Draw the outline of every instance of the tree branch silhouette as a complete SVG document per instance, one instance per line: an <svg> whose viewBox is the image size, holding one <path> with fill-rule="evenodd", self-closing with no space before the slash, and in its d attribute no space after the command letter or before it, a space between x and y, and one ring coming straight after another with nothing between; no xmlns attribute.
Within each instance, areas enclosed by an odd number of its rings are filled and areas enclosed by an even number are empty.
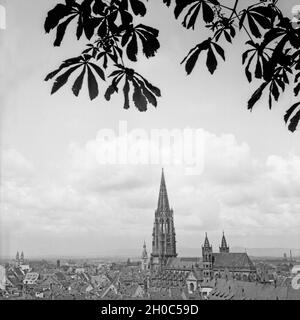
<svg viewBox="0 0 300 320"><path fill-rule="evenodd" d="M135 64L142 53L148 60L155 56L160 47L159 30L142 23L135 25L135 17L142 19L146 15L148 0L63 0L48 12L44 27L47 34L56 31L54 46L61 46L69 25L75 22L77 40L85 37L89 42L79 56L65 60L58 69L48 74L45 80L54 81L51 93L58 91L78 72L71 90L77 97L82 89L84 79L86 78L90 99L95 99L99 94L98 83L106 82L108 78L113 79L104 93L105 99L110 100L112 95L119 92L119 87L123 82L124 108L128 109L132 103L140 111L147 111L149 105L157 106L157 98L161 96L161 91L133 69L125 66ZM191 49L182 61L188 75L192 72L196 66L200 55L206 55L206 65L209 72L213 75L217 69L220 58L225 61L226 53L223 47L224 43L233 43L237 33L244 31L249 39L245 42L246 50L242 55L242 63L245 67L245 75L248 81L260 81L260 85L252 95L247 104L248 109L252 111L256 103L267 93L270 110L288 87L292 87L296 98L300 91L300 30L289 18L284 16L279 6L280 0L261 0L251 4L238 0L232 0L232 6L221 0L162 0L166 6L174 9L174 16L187 30L204 27L211 31L211 36ZM300 120L300 102L295 102L286 112L284 119L290 131L294 132Z"/></svg>

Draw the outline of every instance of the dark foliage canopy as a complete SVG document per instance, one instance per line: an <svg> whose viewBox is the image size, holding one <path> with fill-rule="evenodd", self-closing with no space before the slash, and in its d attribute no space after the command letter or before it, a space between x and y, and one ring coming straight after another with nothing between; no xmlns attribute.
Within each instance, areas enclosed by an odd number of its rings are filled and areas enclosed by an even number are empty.
<svg viewBox="0 0 300 320"><path fill-rule="evenodd" d="M105 99L109 101L114 93L118 93L121 86L124 97L124 108L128 109L133 102L138 111L146 111L149 104L157 107L157 98L161 96L161 91L133 69L126 67L126 61L137 62L139 52L149 58L154 57L160 47L158 29L142 24L135 24L134 16L144 17L147 12L147 0L65 0L64 3L59 3L48 12L44 26L46 33L56 31L54 46L61 45L69 24L75 23L77 39L86 38L89 42L79 56L65 60L56 70L48 74L45 80L53 80L52 94L66 84L72 75L76 74L72 87L73 94L78 97L86 77L90 100L95 99L99 93L98 82L110 79L110 83L104 94ZM248 102L248 109L252 110L265 92L268 97L268 105L270 109L287 87L292 86L296 98L300 91L300 28L289 17L285 17L280 8L279 0L261 0L250 5L248 1L240 0L161 0L165 5L174 9L174 15L187 30L204 27L210 29L211 37L204 39L187 53L182 62L188 75L193 71L200 55L205 55L207 69L212 75L216 70L220 59L225 61L224 42L233 43L238 32L245 32L248 38L245 44L245 49L240 62L244 66L247 79L250 83L255 79L261 83ZM287 108L284 119L290 131L295 132L300 119L300 101ZM232 1L232 6L227 5Z"/></svg>

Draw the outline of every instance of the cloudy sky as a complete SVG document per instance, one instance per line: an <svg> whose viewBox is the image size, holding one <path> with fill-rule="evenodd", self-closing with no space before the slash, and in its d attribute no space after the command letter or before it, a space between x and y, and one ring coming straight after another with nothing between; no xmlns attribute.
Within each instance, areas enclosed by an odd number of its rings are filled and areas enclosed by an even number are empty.
<svg viewBox="0 0 300 320"><path fill-rule="evenodd" d="M79 54L85 41L77 43L72 27L60 48L53 48L54 34L46 35L42 28L47 12L58 0L0 1L7 8L7 30L0 30L1 110L1 173L0 254L5 256L23 250L27 256L120 254L126 252L140 254L144 238L150 248L153 218L157 199L162 165L102 165L97 157L101 144L98 139L100 131L107 127L118 132L119 121L127 121L129 131L140 127L150 134L151 129L183 129L187 127L203 130L205 143L204 169L201 175L187 176L183 166L177 165L164 166L170 203L174 209L179 254L184 254L184 248L200 248L206 230L215 249L219 244L223 229L231 246L300 248L300 155L299 132L291 134L284 125L283 116L286 108L294 102L293 94L287 92L271 112L263 99L251 114L246 108L246 102L257 83L249 85L240 66L243 36L238 36L233 47L224 46L230 54L213 77L208 73L202 59L191 76L187 77L180 62L190 48L206 36L205 31L186 31L173 17L172 12L159 1L150 1L145 23L160 29L161 48L156 57L149 60L141 57L135 68L154 84L162 88L162 96L157 109L151 108L144 114L133 108L128 111L122 109L122 97L115 96L107 103L102 96L90 103L86 91L77 99L67 86L50 97L51 84L42 81L46 74L56 68L62 60ZM290 15L292 6L298 2L293 0L282 4L285 13Z"/></svg>

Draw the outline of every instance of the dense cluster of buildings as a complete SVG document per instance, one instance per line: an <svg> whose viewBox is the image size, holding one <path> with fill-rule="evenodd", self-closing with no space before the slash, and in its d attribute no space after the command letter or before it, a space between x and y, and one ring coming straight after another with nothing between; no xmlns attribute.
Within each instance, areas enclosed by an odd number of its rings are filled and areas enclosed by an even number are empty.
<svg viewBox="0 0 300 320"><path fill-rule="evenodd" d="M90 262L62 262L51 263L44 261L27 261L22 253L16 255L16 259L12 262L0 267L0 299L104 299L164 299L187 299L200 300L204 299L225 300L270 299L278 300L293 299L300 300L300 291L292 285L294 277L300 273L300 266L297 266L297 261L286 257L272 261L268 260L252 260L246 252L237 253L231 252L223 231L219 252L215 253L206 233L202 247L199 250L199 256L193 257L179 257L176 248L176 238L173 209L169 205L168 197L164 173L162 172L158 203L155 213L152 237L152 251L149 256L144 242L140 260L119 262L108 261L100 263Z"/></svg>

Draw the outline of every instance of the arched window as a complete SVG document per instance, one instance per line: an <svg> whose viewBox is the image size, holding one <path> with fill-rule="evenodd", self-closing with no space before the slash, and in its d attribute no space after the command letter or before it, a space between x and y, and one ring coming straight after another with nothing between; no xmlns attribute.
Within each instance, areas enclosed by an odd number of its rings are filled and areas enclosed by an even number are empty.
<svg viewBox="0 0 300 320"><path fill-rule="evenodd" d="M194 292L195 288L194 287L194 283L190 283L190 292Z"/></svg>

